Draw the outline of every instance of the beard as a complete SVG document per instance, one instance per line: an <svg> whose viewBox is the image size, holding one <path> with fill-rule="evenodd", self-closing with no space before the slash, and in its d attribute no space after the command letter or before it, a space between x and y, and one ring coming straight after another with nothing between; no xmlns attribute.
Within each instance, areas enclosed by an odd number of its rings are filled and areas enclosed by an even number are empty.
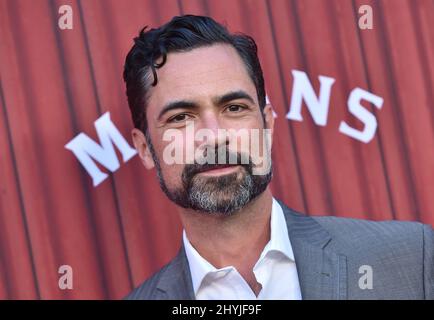
<svg viewBox="0 0 434 320"><path fill-rule="evenodd" d="M148 143L156 168L160 186L162 190L171 201L184 208L210 214L219 214L229 216L240 210L254 199L265 191L272 178L272 167L270 162L269 171L262 175L253 174L254 163L249 155L247 164L245 160L246 156L239 153L233 154L226 150L226 164L241 166L236 172L219 176L205 176L198 174L208 170L220 168L227 165L218 164L216 160L213 165L208 163L202 164L194 163L185 165L181 176L182 184L180 187L169 189L164 179L159 161L149 139ZM236 159L236 163L233 161L229 162L229 159ZM217 150L215 153L217 159Z"/></svg>

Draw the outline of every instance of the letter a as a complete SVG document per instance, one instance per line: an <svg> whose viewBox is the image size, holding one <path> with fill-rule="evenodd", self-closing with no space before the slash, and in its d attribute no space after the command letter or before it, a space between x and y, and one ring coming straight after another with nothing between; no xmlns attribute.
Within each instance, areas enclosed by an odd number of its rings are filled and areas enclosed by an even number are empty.
<svg viewBox="0 0 434 320"><path fill-rule="evenodd" d="M58 25L61 30L69 29L72 30L73 28L73 11L71 6L69 5L63 5L59 7L58 13L61 14L58 21Z"/></svg>
<svg viewBox="0 0 434 320"><path fill-rule="evenodd" d="M373 11L371 6L369 5L361 5L358 10L359 14L363 14L359 18L358 24L360 29L364 30L365 29L373 29Z"/></svg>

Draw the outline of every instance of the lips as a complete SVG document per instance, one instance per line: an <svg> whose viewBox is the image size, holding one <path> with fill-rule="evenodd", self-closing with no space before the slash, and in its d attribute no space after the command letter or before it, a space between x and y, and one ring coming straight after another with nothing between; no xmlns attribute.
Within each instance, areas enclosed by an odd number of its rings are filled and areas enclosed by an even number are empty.
<svg viewBox="0 0 434 320"><path fill-rule="evenodd" d="M213 170L227 168L237 166L236 164L226 164L222 165L217 165L207 166L203 168L198 173L205 172Z"/></svg>

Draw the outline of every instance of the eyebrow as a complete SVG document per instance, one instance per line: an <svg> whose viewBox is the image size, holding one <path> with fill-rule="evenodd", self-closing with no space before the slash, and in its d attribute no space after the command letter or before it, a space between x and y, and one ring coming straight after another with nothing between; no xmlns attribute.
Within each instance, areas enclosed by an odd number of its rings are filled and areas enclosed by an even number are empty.
<svg viewBox="0 0 434 320"><path fill-rule="evenodd" d="M224 104L233 100L240 99L245 99L254 104L255 103L253 98L243 90L237 90L239 91L235 91L227 93L222 96L213 99L213 104L218 105Z"/></svg>
<svg viewBox="0 0 434 320"><path fill-rule="evenodd" d="M198 105L192 101L180 100L181 101L176 101L166 104L160 112L157 118L157 120L160 120L165 113L174 109L194 109L198 107Z"/></svg>
<svg viewBox="0 0 434 320"><path fill-rule="evenodd" d="M238 91L233 91L217 97L213 98L213 103L216 105L221 105L234 100L241 99L245 99L254 104L255 102L253 98L243 90L236 90ZM192 101L186 100L178 100L180 101L175 101L167 103L162 109L159 114L157 119L160 120L165 113L174 109L196 109L200 106L198 104Z"/></svg>

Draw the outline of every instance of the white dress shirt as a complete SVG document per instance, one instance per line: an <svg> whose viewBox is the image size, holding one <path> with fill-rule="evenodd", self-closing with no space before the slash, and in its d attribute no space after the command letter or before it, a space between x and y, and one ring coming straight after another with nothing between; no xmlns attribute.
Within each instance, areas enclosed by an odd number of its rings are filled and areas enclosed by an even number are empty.
<svg viewBox="0 0 434 320"><path fill-rule="evenodd" d="M233 266L229 266L219 269L216 268L200 255L198 251L192 246L187 237L185 230L183 232L183 239L185 250L189 265L192 279L194 293L197 300L231 299L235 300L240 299L244 300L263 299L280 299L301 300L301 294L295 261L288 233L286 221L281 207L277 201L273 198L270 227L270 240L264 248L260 256L253 269L256 280L263 286L257 297L246 281Z"/></svg>

